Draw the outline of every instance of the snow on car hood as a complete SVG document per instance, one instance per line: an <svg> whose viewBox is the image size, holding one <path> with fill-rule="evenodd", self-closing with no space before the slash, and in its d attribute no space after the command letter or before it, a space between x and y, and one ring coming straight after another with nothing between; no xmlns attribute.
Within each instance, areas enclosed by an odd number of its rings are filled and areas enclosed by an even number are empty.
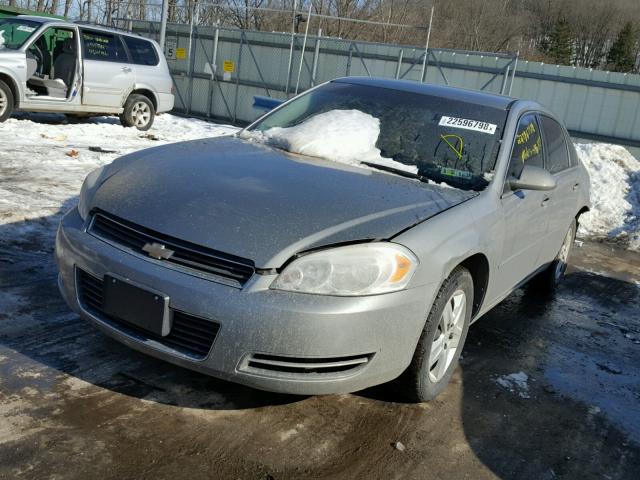
<svg viewBox="0 0 640 480"><path fill-rule="evenodd" d="M320 160L303 159L272 148L236 138L225 137L178 143L155 148L120 158L105 171L102 182L89 202L91 208L96 208L162 233L254 261L257 267L268 268L279 267L294 254L308 249L337 243L371 239L385 239L410 226L473 197L476 193L431 185L393 175Z"/></svg>

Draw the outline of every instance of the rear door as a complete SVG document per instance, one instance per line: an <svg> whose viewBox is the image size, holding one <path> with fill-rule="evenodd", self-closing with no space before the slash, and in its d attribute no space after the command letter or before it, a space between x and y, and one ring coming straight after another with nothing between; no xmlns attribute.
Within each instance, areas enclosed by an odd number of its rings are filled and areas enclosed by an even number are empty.
<svg viewBox="0 0 640 480"><path fill-rule="evenodd" d="M142 38L125 35L123 35L123 39L127 47L136 75L136 82L140 88L149 88L155 93L169 93L171 90L171 79L163 68L160 68L160 59L159 54L152 42Z"/></svg>
<svg viewBox="0 0 640 480"><path fill-rule="evenodd" d="M543 242L548 229L549 207L551 192L528 190L511 191L508 185L509 178L518 178L525 164L544 168L544 147L536 113L526 113L520 118L513 144L510 162L505 181L505 188L501 199L504 227L503 253L496 281L500 292L507 292L519 283L536 269Z"/></svg>
<svg viewBox="0 0 640 480"><path fill-rule="evenodd" d="M135 74L119 34L82 28L81 37L83 47L84 71L83 94L83 104L88 106L121 107L126 97L135 85Z"/></svg>
<svg viewBox="0 0 640 480"><path fill-rule="evenodd" d="M576 213L578 197L578 180L576 174L576 168L571 167L567 136L562 126L555 119L540 113L539 118L543 133L545 149L545 167L555 178L557 185L550 200L549 217L549 227L546 240L543 245L540 264L553 260L560 248L572 220Z"/></svg>

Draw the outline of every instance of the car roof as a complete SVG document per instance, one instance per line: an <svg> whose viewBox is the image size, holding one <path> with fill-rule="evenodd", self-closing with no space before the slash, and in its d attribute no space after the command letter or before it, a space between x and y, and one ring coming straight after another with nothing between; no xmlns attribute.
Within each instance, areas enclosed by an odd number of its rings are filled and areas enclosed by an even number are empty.
<svg viewBox="0 0 640 480"><path fill-rule="evenodd" d="M56 18L44 17L33 15L19 15L13 18L17 18L37 22L44 24L49 23L65 24L71 26L77 26L96 30L103 31L136 37L140 37L140 35L133 32L112 27L85 22L73 22L66 20ZM145 38L145 40L153 40L151 39Z"/></svg>
<svg viewBox="0 0 640 480"><path fill-rule="evenodd" d="M389 79L372 77L344 77L334 80L334 82L377 87L439 97L466 102L472 104L500 109L504 110L508 110L517 99L507 96L462 88L424 83L414 81Z"/></svg>
<svg viewBox="0 0 640 480"><path fill-rule="evenodd" d="M52 17L47 17L32 15L18 15L14 17L12 17L22 20L27 20L35 22L43 23L54 22L65 22L65 20L60 19Z"/></svg>

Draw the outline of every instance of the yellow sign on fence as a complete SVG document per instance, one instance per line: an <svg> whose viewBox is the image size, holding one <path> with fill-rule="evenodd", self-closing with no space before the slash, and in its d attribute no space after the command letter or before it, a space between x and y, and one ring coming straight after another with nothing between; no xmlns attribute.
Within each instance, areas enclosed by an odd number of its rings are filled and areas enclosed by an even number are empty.
<svg viewBox="0 0 640 480"><path fill-rule="evenodd" d="M229 60L225 60L223 63L223 71L229 73L233 73L235 70L235 64L234 62Z"/></svg>
<svg viewBox="0 0 640 480"><path fill-rule="evenodd" d="M187 53L185 48L177 48L175 51L175 55L176 59L186 59L187 57Z"/></svg>

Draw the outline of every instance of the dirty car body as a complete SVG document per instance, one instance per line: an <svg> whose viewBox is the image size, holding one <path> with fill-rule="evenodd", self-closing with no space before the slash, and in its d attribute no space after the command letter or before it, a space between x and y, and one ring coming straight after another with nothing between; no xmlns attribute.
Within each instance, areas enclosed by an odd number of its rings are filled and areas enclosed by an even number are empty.
<svg viewBox="0 0 640 480"><path fill-rule="evenodd" d="M454 270L462 265L473 277L472 322L524 282L553 263L575 218L588 207L588 178L564 130L549 112L536 103L483 93L397 81L347 77L322 85L284 104L237 136L178 143L134 153L90 174L83 185L79 206L71 210L61 222L56 242L60 289L70 307L111 337L142 352L194 370L265 390L301 394L350 392L395 379L408 368L439 290ZM347 98L408 97L413 104L424 101L434 133L428 142L448 164L424 166L401 156L408 150L383 126L394 118L382 119L381 152L416 165L414 174L387 168L348 165L291 153L254 141L245 134L298 123L301 103L343 95ZM480 173L459 165L475 161L463 155L481 146L487 162ZM545 157L563 148L566 165L555 168ZM544 134L544 121L560 128L561 143ZM385 262L369 264L367 255L391 257L391 271L384 273ZM523 169L513 158L539 161L539 168ZM537 174L550 183L544 189L529 189L525 183L540 184ZM354 257L365 257L363 268L350 267ZM516 170L525 170L517 187ZM339 252L340 260L323 258Z"/></svg>

